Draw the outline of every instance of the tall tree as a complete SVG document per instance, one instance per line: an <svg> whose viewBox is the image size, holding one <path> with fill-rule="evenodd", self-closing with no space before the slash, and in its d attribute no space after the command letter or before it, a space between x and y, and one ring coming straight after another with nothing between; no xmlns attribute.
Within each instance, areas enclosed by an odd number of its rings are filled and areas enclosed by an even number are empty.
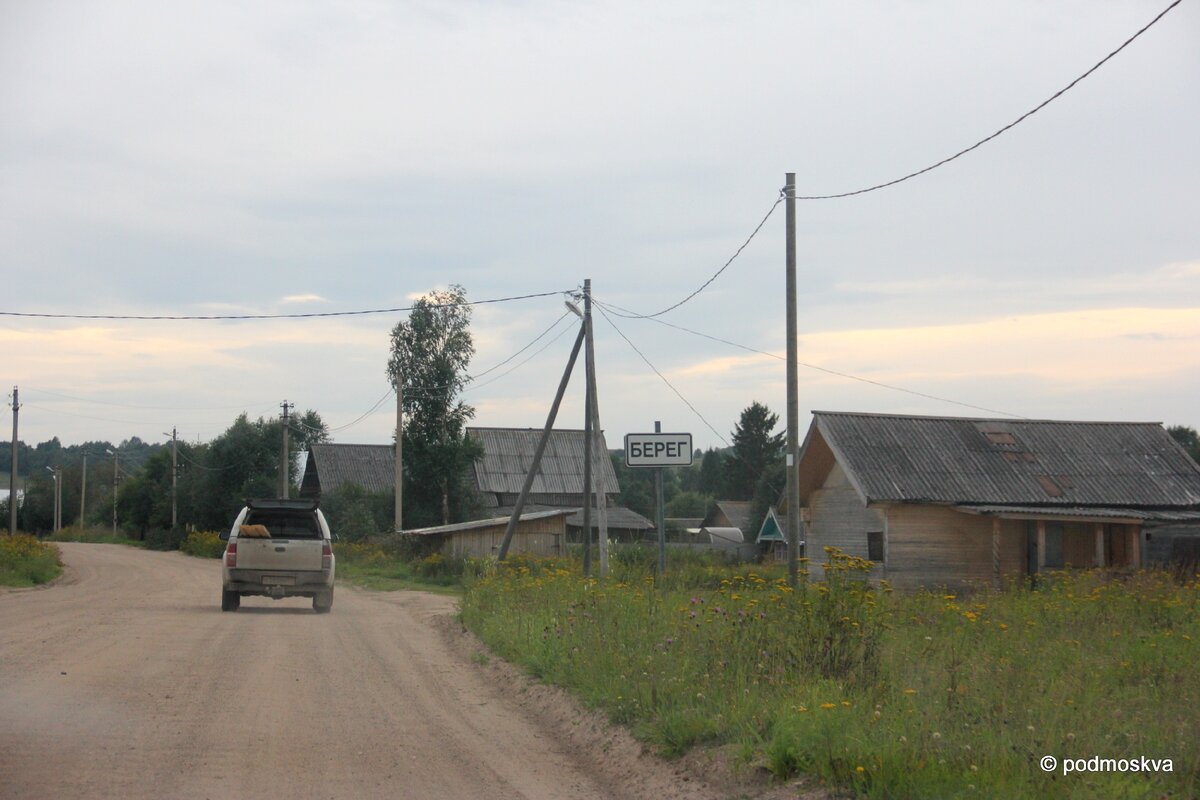
<svg viewBox="0 0 1200 800"><path fill-rule="evenodd" d="M425 524L440 521L443 525L465 512L471 501L466 479L468 466L481 455L481 447L466 436L465 423L474 417L475 409L457 398L470 380L466 370L475 351L470 330L471 307L467 305L464 288L453 284L446 290L437 290L417 300L407 320L399 321L391 332L391 355L386 369L389 380L402 386L405 419L403 448L406 478L405 523Z"/></svg>
<svg viewBox="0 0 1200 800"><path fill-rule="evenodd" d="M725 491L727 499L752 500L760 477L772 463L782 457L785 433L773 434L779 418L765 406L755 401L743 411L733 433L733 450L725 460Z"/></svg>
<svg viewBox="0 0 1200 800"><path fill-rule="evenodd" d="M700 474L698 484L698 491L715 497L721 494L723 487L723 460L720 451L711 448L704 452L700 467Z"/></svg>
<svg viewBox="0 0 1200 800"><path fill-rule="evenodd" d="M1172 426L1167 428L1168 434L1185 449L1193 460L1200 464L1200 434L1196 429L1186 426Z"/></svg>

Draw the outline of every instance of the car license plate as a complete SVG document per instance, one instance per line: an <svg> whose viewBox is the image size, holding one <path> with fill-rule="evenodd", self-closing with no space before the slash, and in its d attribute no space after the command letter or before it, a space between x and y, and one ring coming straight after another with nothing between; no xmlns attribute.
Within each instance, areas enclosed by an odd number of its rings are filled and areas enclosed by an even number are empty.
<svg viewBox="0 0 1200 800"><path fill-rule="evenodd" d="M265 585L290 586L295 585L295 580L294 576L273 576L270 575L262 577L262 583Z"/></svg>

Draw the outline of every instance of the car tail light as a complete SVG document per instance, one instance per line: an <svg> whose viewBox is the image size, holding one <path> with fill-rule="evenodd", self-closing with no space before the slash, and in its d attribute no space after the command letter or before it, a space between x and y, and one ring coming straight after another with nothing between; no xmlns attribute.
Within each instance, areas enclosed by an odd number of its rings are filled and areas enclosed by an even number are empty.
<svg viewBox="0 0 1200 800"><path fill-rule="evenodd" d="M227 546L225 554L225 565L228 567L236 567L237 557L237 542L229 542Z"/></svg>
<svg viewBox="0 0 1200 800"><path fill-rule="evenodd" d="M332 561L333 553L331 545L328 541L323 543L322 558L322 570L329 571L332 567Z"/></svg>

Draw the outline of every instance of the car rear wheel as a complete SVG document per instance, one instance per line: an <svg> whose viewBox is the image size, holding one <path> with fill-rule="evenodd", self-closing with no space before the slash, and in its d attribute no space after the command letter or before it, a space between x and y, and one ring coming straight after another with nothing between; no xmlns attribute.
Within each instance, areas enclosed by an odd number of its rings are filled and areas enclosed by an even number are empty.
<svg viewBox="0 0 1200 800"><path fill-rule="evenodd" d="M240 606L240 595L234 591L223 590L221 606L223 612L236 612Z"/></svg>
<svg viewBox="0 0 1200 800"><path fill-rule="evenodd" d="M314 596L313 601L313 608L316 613L327 613L331 611L333 603L333 589L331 588L326 592Z"/></svg>

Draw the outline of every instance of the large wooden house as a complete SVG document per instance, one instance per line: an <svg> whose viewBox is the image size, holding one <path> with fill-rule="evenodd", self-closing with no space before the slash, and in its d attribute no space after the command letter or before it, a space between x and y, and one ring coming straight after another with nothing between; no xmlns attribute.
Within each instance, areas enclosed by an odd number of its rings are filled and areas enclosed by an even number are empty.
<svg viewBox="0 0 1200 800"><path fill-rule="evenodd" d="M803 548L812 574L819 577L827 545L875 561L877 575L899 586L956 586L1001 581L1064 567L1139 567L1145 560L1147 525L1200 520L1200 468L1158 423L1128 423L924 417L816 411L798 460ZM779 525L777 513L764 524Z"/></svg>
<svg viewBox="0 0 1200 800"><path fill-rule="evenodd" d="M480 445L483 454L468 471L486 519L511 516L543 431L539 429L467 427L466 434ZM582 513L578 513L585 503L583 481L584 430L573 429L553 429L523 511L527 514L559 510L571 512L564 516L567 536L571 541L582 541ZM395 466L394 447L387 445L337 444L312 444L301 486L301 496L317 497L351 483L376 494L394 492ZM601 433L599 440L601 457L595 459L594 479L598 503L605 503L610 540L638 541L655 525L635 512L617 505L620 488ZM591 513L593 536L599 524L598 513Z"/></svg>

